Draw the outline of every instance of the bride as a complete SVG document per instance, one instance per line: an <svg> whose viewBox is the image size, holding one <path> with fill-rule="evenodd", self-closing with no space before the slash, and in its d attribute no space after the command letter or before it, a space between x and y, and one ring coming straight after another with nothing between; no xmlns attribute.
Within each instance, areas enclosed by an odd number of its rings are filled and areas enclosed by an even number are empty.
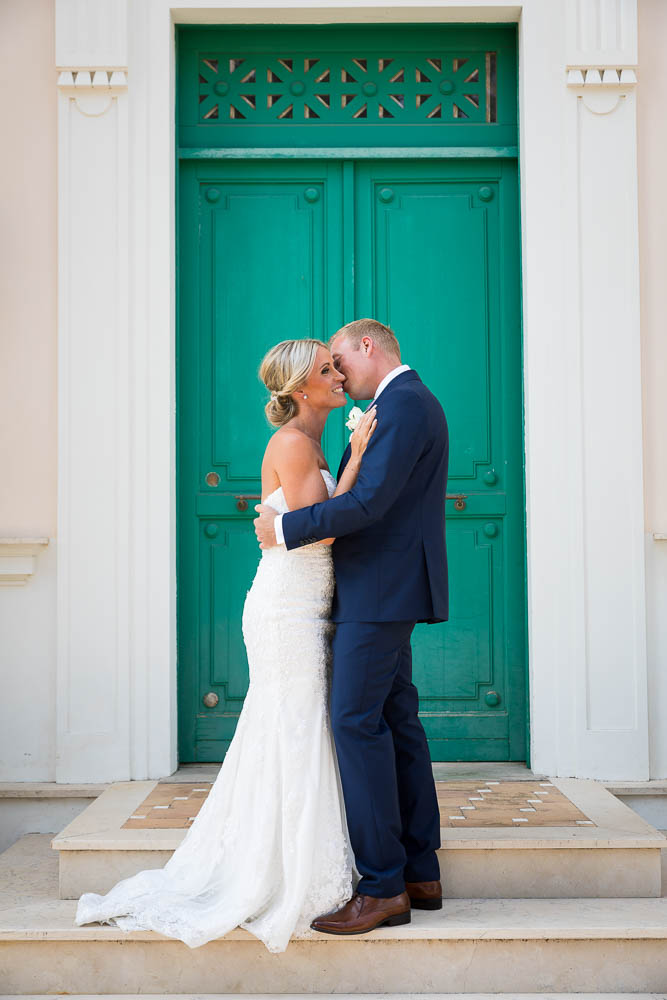
<svg viewBox="0 0 667 1000"><path fill-rule="evenodd" d="M328 717L330 611L334 585L331 538L289 551L283 545L262 551L258 569L244 605L242 626L247 652L250 683L233 739L209 795L178 848L163 868L142 871L117 883L107 894L85 893L79 899L74 923L103 922L127 931L151 929L196 948L240 925L253 934L272 952L284 952L292 933L311 935L309 924L316 916L338 909L350 899L359 877L350 846L335 749ZM263 359L259 376L272 394L265 410L270 423L278 428L266 448L261 470L263 502L282 512L313 504L351 489L357 479L361 458L377 424L374 407L364 414L351 437L352 455L337 485L321 449L321 436L329 412L345 406L344 377L335 369L329 349L319 340L305 339L280 342Z"/></svg>

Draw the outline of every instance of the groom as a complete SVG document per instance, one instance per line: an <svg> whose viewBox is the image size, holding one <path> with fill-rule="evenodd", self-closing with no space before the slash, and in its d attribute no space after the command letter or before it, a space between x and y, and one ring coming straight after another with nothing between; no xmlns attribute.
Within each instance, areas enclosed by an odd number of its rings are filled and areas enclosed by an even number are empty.
<svg viewBox="0 0 667 1000"><path fill-rule="evenodd" d="M331 617L337 624L333 645L333 667L330 709L351 844L361 878L352 899L340 910L313 920L313 929L336 934L361 934L381 925L410 923L410 908L441 909L442 895L436 851L440 844L439 812L427 741L418 714L418 692L412 681L411 634L417 622L440 622L448 619L448 583L445 538L445 507L449 446L447 422L441 405L413 370L401 363L399 342L390 328L372 319L361 319L342 326L329 343L335 365L345 377L344 390L353 400L375 397L378 424L365 452L356 485L348 492L327 501L281 515L261 504L255 528L262 549L281 543L290 549L332 537L336 585ZM338 472L339 479L351 453L348 445Z"/></svg>

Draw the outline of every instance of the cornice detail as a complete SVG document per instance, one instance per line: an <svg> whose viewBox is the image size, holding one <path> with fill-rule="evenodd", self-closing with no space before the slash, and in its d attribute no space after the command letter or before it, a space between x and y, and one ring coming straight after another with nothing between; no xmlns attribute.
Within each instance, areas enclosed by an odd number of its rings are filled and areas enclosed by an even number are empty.
<svg viewBox="0 0 667 1000"><path fill-rule="evenodd" d="M127 92L128 86L126 70L79 69L77 70L61 70L57 83L60 92L73 98L77 108L82 114L92 117L98 117L104 114L111 106L115 98Z"/></svg>
<svg viewBox="0 0 667 1000"><path fill-rule="evenodd" d="M24 586L36 570L36 557L49 543L49 538L44 536L36 537L6 537L0 538L0 586Z"/></svg>
<svg viewBox="0 0 667 1000"><path fill-rule="evenodd" d="M591 113L598 114L609 114L617 107L621 99L626 97L637 86L637 76L634 68L591 68L568 68L567 73L567 86L573 90Z"/></svg>

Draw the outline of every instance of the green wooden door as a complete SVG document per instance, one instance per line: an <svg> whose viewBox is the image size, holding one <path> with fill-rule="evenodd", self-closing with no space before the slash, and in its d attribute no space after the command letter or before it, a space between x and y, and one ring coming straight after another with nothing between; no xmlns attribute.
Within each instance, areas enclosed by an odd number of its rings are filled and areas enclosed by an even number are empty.
<svg viewBox="0 0 667 1000"><path fill-rule="evenodd" d="M254 162L209 165L189 164L181 173L181 317L179 347L179 503L178 610L179 632L179 743L181 760L220 761L233 734L249 681L241 628L241 611L260 556L251 520L261 490L260 465L271 432L263 414L267 394L257 375L260 359L273 344L291 337L325 338L338 325L342 307L342 246L340 229L325 223L340 208L341 164L272 163ZM326 428L328 454L343 452L343 422Z"/></svg>
<svg viewBox="0 0 667 1000"><path fill-rule="evenodd" d="M252 526L263 451L270 433L263 416L265 393L256 374L262 355L284 337L329 337L341 324L368 315L392 325L401 341L403 357L441 399L449 420L451 444L449 494L447 518L451 613L449 623L417 627L413 642L422 716L434 760L526 760L525 612L518 185L514 150L505 146L517 132L510 88L515 68L513 38L506 30L400 28L373 32L299 29L288 35L262 30L231 46L229 32L192 30L180 38L178 263L177 428L179 754L182 761L220 761L229 745L247 687L247 665L241 631L241 609L259 557ZM275 120L262 119L259 84L284 72L294 96L318 69L322 122L315 125L305 106L276 96ZM366 96L383 85L404 102L390 131L382 104L350 98L353 117L334 113L335 77L353 92L355 72ZM446 96L450 87L474 91L486 66L485 112L482 87L446 106L414 93L395 94L398 78L424 81L429 72ZM334 473L345 443L344 413L333 413L325 432L325 452ZM448 157L410 147L432 136L435 120L438 144L469 146ZM383 84L389 60L357 57L372 50L396 57L401 45L403 69ZM342 156L323 148L342 132L347 147ZM257 85L240 119L238 91ZM400 157L385 148L379 159L367 145L401 146ZM496 145L481 158L472 148L486 141ZM327 50L327 73L310 57ZM441 57L445 42L458 45L456 56ZM304 79L292 79L306 51ZM217 145L237 148L218 159ZM292 147L295 141L310 149L308 157ZM294 123L298 106L308 122ZM409 97L424 115L409 112ZM458 86L466 61L467 84ZM369 108L383 123L368 121Z"/></svg>
<svg viewBox="0 0 667 1000"><path fill-rule="evenodd" d="M525 760L524 671L524 543L517 177L514 162L447 161L417 162L384 160L365 162L356 166L356 316L377 316L399 335L404 361L414 367L443 404L450 429L449 496L447 504L447 540L450 589L450 621L443 626L417 625L413 640L415 681L419 689L421 714L434 760Z"/></svg>

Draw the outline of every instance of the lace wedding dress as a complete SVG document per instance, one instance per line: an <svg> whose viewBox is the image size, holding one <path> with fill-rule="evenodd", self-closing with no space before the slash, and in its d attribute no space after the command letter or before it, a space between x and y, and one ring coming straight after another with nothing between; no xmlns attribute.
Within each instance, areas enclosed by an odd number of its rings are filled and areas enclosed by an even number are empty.
<svg viewBox="0 0 667 1000"><path fill-rule="evenodd" d="M127 930L152 929L196 948L240 925L261 940L272 953L284 951L293 932L310 936L311 919L341 907L350 897L358 879L348 837L340 780L328 715L330 612L334 580L330 545L312 544L288 551L282 545L264 551L244 606L242 624L248 659L250 682L233 740L209 794L183 840L163 869L146 870L118 882L107 894L84 893L78 901L75 923L103 922ZM281 513L288 510L281 487L264 500ZM336 479L323 469L329 495L334 493Z"/></svg>

